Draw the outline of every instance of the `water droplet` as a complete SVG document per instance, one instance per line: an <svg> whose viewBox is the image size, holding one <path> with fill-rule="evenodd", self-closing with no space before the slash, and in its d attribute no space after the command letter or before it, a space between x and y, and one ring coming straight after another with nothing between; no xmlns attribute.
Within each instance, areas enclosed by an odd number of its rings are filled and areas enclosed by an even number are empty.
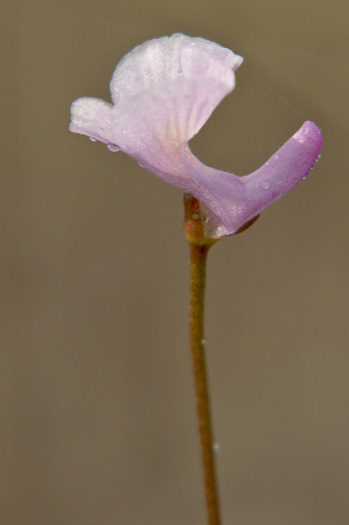
<svg viewBox="0 0 349 525"><path fill-rule="evenodd" d="M198 220L200 217L201 216L197 213L195 213L192 215L192 219L194 220Z"/></svg>
<svg viewBox="0 0 349 525"><path fill-rule="evenodd" d="M213 446L213 452L216 453L220 452L220 445L217 443L216 442Z"/></svg>
<svg viewBox="0 0 349 525"><path fill-rule="evenodd" d="M108 149L112 152L115 152L119 150L119 148L113 144L109 144L111 143L107 144Z"/></svg>
<svg viewBox="0 0 349 525"><path fill-rule="evenodd" d="M218 226L216 229L216 233L214 237L214 238L218 238L222 235L225 235L225 230L223 226Z"/></svg>
<svg viewBox="0 0 349 525"><path fill-rule="evenodd" d="M270 184L269 181L264 181L261 186L262 186L263 189L268 189Z"/></svg>
<svg viewBox="0 0 349 525"><path fill-rule="evenodd" d="M93 137L89 137L90 141L95 142L98 140Z"/></svg>

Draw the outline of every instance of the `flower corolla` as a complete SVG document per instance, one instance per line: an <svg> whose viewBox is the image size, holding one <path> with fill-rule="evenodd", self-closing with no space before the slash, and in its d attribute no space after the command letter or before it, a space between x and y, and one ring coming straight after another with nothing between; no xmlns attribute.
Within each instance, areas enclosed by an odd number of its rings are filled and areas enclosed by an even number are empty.
<svg viewBox="0 0 349 525"><path fill-rule="evenodd" d="M200 162L191 152L188 142L201 128L224 97L235 88L235 71L241 65L243 58L218 44L201 38L175 34L171 36L150 40L136 47L121 60L114 71L110 85L112 104L96 98L83 97L72 103L70 130L107 144L111 151L121 150L132 157L143 167L161 179L195 197L201 204L205 217L205 234L212 239L235 233L245 224L299 183L309 172L318 158L322 144L322 136L318 127L309 120L261 167L249 175L239 176L209 167Z"/></svg>

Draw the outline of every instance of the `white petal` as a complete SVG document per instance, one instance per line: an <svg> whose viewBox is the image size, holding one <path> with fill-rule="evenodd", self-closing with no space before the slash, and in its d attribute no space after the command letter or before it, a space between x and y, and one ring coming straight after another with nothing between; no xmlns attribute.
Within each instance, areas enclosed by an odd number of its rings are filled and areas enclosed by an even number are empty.
<svg viewBox="0 0 349 525"><path fill-rule="evenodd" d="M241 64L244 59L230 50L210 41L197 37L191 37L178 33L168 37L163 37L147 41L135 48L124 57L116 67L110 84L111 98L115 104L122 100L129 98L145 90L154 84L173 79L184 74L182 60L182 47L191 46L199 52L206 53L223 67L235 71Z"/></svg>
<svg viewBox="0 0 349 525"><path fill-rule="evenodd" d="M98 140L107 144L114 148L115 152L118 148L113 144L112 125L112 105L102 100L88 97L83 97L73 102L71 106L71 123L69 127L70 131L86 135L95 140Z"/></svg>

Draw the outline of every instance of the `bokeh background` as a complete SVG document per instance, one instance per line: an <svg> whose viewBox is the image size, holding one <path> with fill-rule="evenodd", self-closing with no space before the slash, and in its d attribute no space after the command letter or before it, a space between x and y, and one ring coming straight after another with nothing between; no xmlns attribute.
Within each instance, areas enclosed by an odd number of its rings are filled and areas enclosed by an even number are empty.
<svg viewBox="0 0 349 525"><path fill-rule="evenodd" d="M208 272L206 336L215 431L224 525L347 525L349 512L348 200L348 4L342 0L279 1L235 0L166 1L116 0L6 0L2 2L2 149L4 157L1 186L2 242L0 275L2 280L1 419L0 522L7 525L197 525L205 523L187 332L188 250L182 231L182 193L155 178L122 153L112 153L103 145L68 132L70 102L82 95L109 99L108 85L114 66L127 51L149 38L180 32L215 40L245 57L245 63L237 73L237 89L224 101L191 144L196 155L209 165L244 175L257 168L309 118L324 130L323 156L307 180L264 213L252 229L238 236L221 240L211 251Z"/></svg>

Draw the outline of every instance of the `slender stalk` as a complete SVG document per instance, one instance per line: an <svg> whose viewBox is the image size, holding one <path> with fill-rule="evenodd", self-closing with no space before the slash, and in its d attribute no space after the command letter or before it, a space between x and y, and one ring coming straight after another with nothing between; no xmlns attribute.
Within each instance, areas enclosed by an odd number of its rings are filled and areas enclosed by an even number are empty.
<svg viewBox="0 0 349 525"><path fill-rule="evenodd" d="M204 323L203 319L204 307L205 272L207 255L209 247L205 246L192 245L190 246L191 256L190 263L191 273L190 314L190 333L192 357L194 372L195 387L201 449L201 453L204 477L208 523L210 525L220 525L219 507L217 489L215 470L209 400L207 375L206 368L204 348Z"/></svg>
<svg viewBox="0 0 349 525"><path fill-rule="evenodd" d="M204 305L205 283L207 252L215 241L205 237L204 218L200 209L200 203L191 196L185 195L185 213L184 230L190 246L190 310L189 314L191 350L194 373L195 388L201 452L206 500L207 518L208 525L220 525L219 507L215 468L208 388L208 384L205 359L204 336Z"/></svg>

